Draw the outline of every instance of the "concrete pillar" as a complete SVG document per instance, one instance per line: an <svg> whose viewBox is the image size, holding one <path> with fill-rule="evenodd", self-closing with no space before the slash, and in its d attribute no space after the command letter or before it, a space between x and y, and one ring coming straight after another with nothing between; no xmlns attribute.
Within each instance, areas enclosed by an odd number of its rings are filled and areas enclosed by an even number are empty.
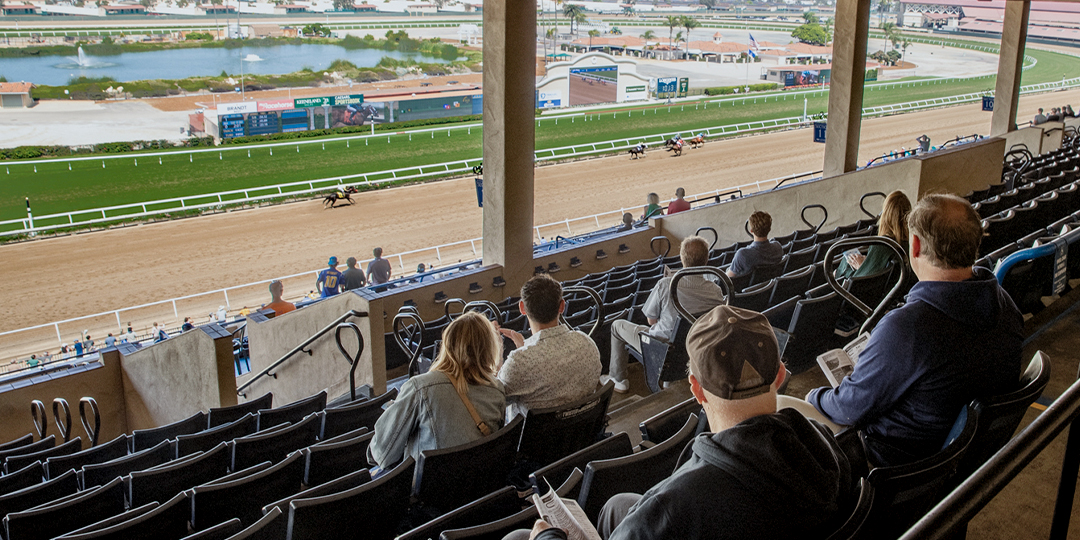
<svg viewBox="0 0 1080 540"><path fill-rule="evenodd" d="M484 41L483 160L484 171L483 224L483 261L485 265L498 264L505 267L504 277L512 288L519 286L531 272L532 255L534 183L536 36L536 11L533 6L507 0L494 0L484 5Z"/></svg>
<svg viewBox="0 0 1080 540"><path fill-rule="evenodd" d="M826 177L835 176L857 169L864 85L869 20L870 0L838 0L836 6L836 19L834 27L833 54L829 97L828 120L823 170Z"/></svg>
<svg viewBox="0 0 1080 540"><path fill-rule="evenodd" d="M1030 0L1006 1L999 58L999 62L995 93L995 100L991 128L991 136L1000 136L1015 130L1016 118L1030 11Z"/></svg>

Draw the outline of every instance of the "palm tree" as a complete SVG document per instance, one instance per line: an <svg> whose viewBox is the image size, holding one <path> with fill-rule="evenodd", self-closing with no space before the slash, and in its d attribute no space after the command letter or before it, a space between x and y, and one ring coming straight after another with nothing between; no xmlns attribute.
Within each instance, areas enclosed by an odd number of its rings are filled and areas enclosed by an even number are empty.
<svg viewBox="0 0 1080 540"><path fill-rule="evenodd" d="M905 37L901 40L900 46L902 50L902 57L901 62L903 63L906 58L906 50L912 43Z"/></svg>
<svg viewBox="0 0 1080 540"><path fill-rule="evenodd" d="M675 27L681 27L681 22L678 16L666 16L666 22L669 27L669 52L672 47L672 34Z"/></svg>
<svg viewBox="0 0 1080 540"><path fill-rule="evenodd" d="M700 26L699 21L695 18L691 16L680 16L681 27L686 29L685 39L688 52L690 34L691 30Z"/></svg>
<svg viewBox="0 0 1080 540"><path fill-rule="evenodd" d="M591 52L592 40L595 36L596 37L600 36L600 32L596 29L592 29L588 31L589 41L589 48Z"/></svg>
<svg viewBox="0 0 1080 540"><path fill-rule="evenodd" d="M552 0L555 6L554 15L554 27L555 33L552 38L553 42L553 49L557 54L557 35L558 21L557 19L559 11L559 4L563 2L563 0Z"/></svg>
<svg viewBox="0 0 1080 540"><path fill-rule="evenodd" d="M826 40L826 44L832 41L832 29L834 22L834 18L832 17L827 18L822 25L826 33L827 38Z"/></svg>
<svg viewBox="0 0 1080 540"><path fill-rule="evenodd" d="M647 41L655 39L655 33L651 30L649 30L645 32L640 36L642 39Z"/></svg>
<svg viewBox="0 0 1080 540"><path fill-rule="evenodd" d="M563 13L570 19L571 25L571 33L575 32L574 31L574 23L577 22L578 18L583 15L583 10L581 6L574 4L568 4L564 3Z"/></svg>
<svg viewBox="0 0 1080 540"><path fill-rule="evenodd" d="M545 36L544 42L545 48L545 63L548 57L547 52L547 45L549 38L554 42L554 37L556 33L554 28L551 28L546 31Z"/></svg>

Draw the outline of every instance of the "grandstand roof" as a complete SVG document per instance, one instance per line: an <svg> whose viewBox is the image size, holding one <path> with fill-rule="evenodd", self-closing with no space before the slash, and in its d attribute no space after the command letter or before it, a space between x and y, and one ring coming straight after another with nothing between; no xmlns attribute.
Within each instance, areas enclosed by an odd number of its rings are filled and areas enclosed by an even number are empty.
<svg viewBox="0 0 1080 540"><path fill-rule="evenodd" d="M1058 27L1053 27L1037 25L1029 25L1028 31L1028 35L1034 37L1059 39L1080 40L1080 28ZM979 31L993 33L1002 33L1002 23L998 22L976 20L971 18L965 18L960 21L960 30Z"/></svg>
<svg viewBox="0 0 1080 540"><path fill-rule="evenodd" d="M688 50L699 50L704 52L721 53L739 53L744 52L750 48L750 45L734 42L718 43L711 41L691 41L688 45Z"/></svg>
<svg viewBox="0 0 1080 540"><path fill-rule="evenodd" d="M964 16L979 19L993 21L1002 21L1004 17L1005 0L905 0L906 4L955 6L963 9ZM1048 23L1080 26L1080 4L1073 2L1061 2L1035 1L1031 3L1030 21Z"/></svg>

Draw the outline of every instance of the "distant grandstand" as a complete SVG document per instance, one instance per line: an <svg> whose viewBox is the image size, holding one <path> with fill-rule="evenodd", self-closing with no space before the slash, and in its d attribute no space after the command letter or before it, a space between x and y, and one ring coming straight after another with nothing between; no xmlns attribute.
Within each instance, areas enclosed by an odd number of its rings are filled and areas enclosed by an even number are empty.
<svg viewBox="0 0 1080 540"><path fill-rule="evenodd" d="M931 0L907 0L902 3L900 20L903 26L932 28L955 32L967 32L1000 36L1002 29L1006 2L1002 0L950 0L946 2ZM1080 42L1080 4L1069 2L1033 1L1031 6L1028 36L1036 39L1075 42Z"/></svg>

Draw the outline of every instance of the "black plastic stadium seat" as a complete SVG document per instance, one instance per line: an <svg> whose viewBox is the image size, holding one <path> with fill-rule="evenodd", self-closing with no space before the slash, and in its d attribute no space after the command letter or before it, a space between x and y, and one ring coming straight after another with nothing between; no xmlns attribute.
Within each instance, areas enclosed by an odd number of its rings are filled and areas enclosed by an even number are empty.
<svg viewBox="0 0 1080 540"><path fill-rule="evenodd" d="M280 540L286 538L287 530L287 516L279 509L275 508L261 517L257 522L238 533L228 538L228 540Z"/></svg>
<svg viewBox="0 0 1080 540"><path fill-rule="evenodd" d="M448 530L474 526L499 520L522 511L522 501L518 496L515 488L509 486L469 503L453 511L398 536L396 540L428 540L438 538L441 532Z"/></svg>
<svg viewBox="0 0 1080 540"><path fill-rule="evenodd" d="M643 440L656 444L661 443L678 433L690 416L695 414L700 416L703 407L693 397L692 397L643 421L639 425Z"/></svg>
<svg viewBox="0 0 1080 540"><path fill-rule="evenodd" d="M234 422L242 418L248 414L257 414L259 410L268 409L272 408L273 394L269 392L264 395L253 400L233 406L217 408L210 408L207 416L208 428L213 428L222 425Z"/></svg>
<svg viewBox="0 0 1080 540"><path fill-rule="evenodd" d="M523 426L518 447L518 459L527 461L538 467L549 464L593 444L602 436L607 426L607 411L615 384L610 381L592 394L560 407L529 410Z"/></svg>
<svg viewBox="0 0 1080 540"><path fill-rule="evenodd" d="M262 516L261 510L263 506L300 491L303 474L303 460L300 452L294 452L284 460L272 467L251 475L227 482L221 482L197 486L192 491L192 527L197 530L204 529L235 517L239 518L244 525L249 526L258 521Z"/></svg>
<svg viewBox="0 0 1080 540"><path fill-rule="evenodd" d="M131 437L131 444L132 452L138 452L153 447L163 441L175 438L180 435L185 435L199 432L206 429L206 414L200 411L185 419L155 428L142 430L133 430Z"/></svg>
<svg viewBox="0 0 1080 540"><path fill-rule="evenodd" d="M810 265L789 272L777 278L773 288L771 297L768 303L770 307L781 303L793 297L801 296L808 290L814 268Z"/></svg>
<svg viewBox="0 0 1080 540"><path fill-rule="evenodd" d="M0 496L20 490L24 488L39 484L43 482L45 475L45 471L44 467L39 461L28 465L22 469L0 477Z"/></svg>
<svg viewBox="0 0 1080 540"><path fill-rule="evenodd" d="M844 522L825 539L828 540L850 540L858 538L862 538L861 532L869 516L874 500L874 487L864 478L859 478L859 496L856 501L854 507Z"/></svg>
<svg viewBox="0 0 1080 540"><path fill-rule="evenodd" d="M534 504L508 517L488 523L462 529L455 529L443 531L438 538L442 540L458 540L462 539L481 540L500 540L513 531L520 529L529 529L540 516ZM559 497L567 497L569 492L577 488L582 478L582 473L580 469L574 469L569 478L555 491Z"/></svg>
<svg viewBox="0 0 1080 540"><path fill-rule="evenodd" d="M590 462L587 466L577 501L591 521L595 522L601 508L612 496L621 493L634 493L643 494L651 487L672 474L678 459L684 448L692 439L698 425L698 417L690 416L678 433L658 445L628 456L606 460Z"/></svg>
<svg viewBox="0 0 1080 540"><path fill-rule="evenodd" d="M360 469L367 467L366 456L368 446L375 433L370 432L351 439L340 441L315 444L302 450L305 471L303 476L305 486L316 486Z"/></svg>
<svg viewBox="0 0 1080 540"><path fill-rule="evenodd" d="M68 472L51 480L0 496L0 516L5 516L10 513L23 511L78 492L78 481L75 471Z"/></svg>
<svg viewBox="0 0 1080 540"><path fill-rule="evenodd" d="M65 456L56 456L48 458L45 463L46 473L49 477L57 476L71 469L77 470L88 464L100 463L128 455L129 444L127 435L123 434L111 441Z"/></svg>
<svg viewBox="0 0 1080 540"><path fill-rule="evenodd" d="M179 540L188 534L188 523L191 513L191 505L187 494L181 493L172 499L132 518L103 528L97 528L96 524L88 527L89 532L76 532L60 537L66 540ZM133 511L122 515L133 514Z"/></svg>
<svg viewBox="0 0 1080 540"><path fill-rule="evenodd" d="M176 438L176 454L177 458L201 451L208 451L223 442L228 442L239 437L250 435L256 432L257 424L257 416L253 413L247 413L246 415L230 423L222 424L198 433L187 435L181 435Z"/></svg>
<svg viewBox="0 0 1080 540"><path fill-rule="evenodd" d="M66 538L104 529L120 523L126 522L151 511L161 505L155 502L140 507L134 508L120 514L109 517L66 534L57 538Z"/></svg>
<svg viewBox="0 0 1080 540"><path fill-rule="evenodd" d="M741 292L736 293L731 296L729 303L732 306L757 312L764 311L768 306L772 293L774 285L772 281L761 283L747 287Z"/></svg>
<svg viewBox="0 0 1080 540"><path fill-rule="evenodd" d="M357 538L361 536L376 540L393 539L408 506L415 466L413 457L407 457L404 461L378 479L348 490L326 496L304 499L295 499L290 503L287 540L303 540L313 538ZM358 509L363 509L363 525L356 522Z"/></svg>
<svg viewBox="0 0 1080 540"><path fill-rule="evenodd" d="M288 422L296 424L309 415L313 413L321 411L325 408L327 396L326 391L314 395L274 409L263 409L258 412L258 430L264 430L270 427Z"/></svg>
<svg viewBox="0 0 1080 540"><path fill-rule="evenodd" d="M161 502L168 500L181 491L209 482L226 474L230 461L230 454L226 443L220 443L214 449L182 461L178 460L150 469L132 472L128 481L130 505L138 506L155 501Z"/></svg>
<svg viewBox="0 0 1080 540"><path fill-rule="evenodd" d="M50 435L38 441L21 446L9 448L0 452L0 462L2 462L11 456L24 455L55 447L56 445L56 435Z"/></svg>
<svg viewBox="0 0 1080 540"><path fill-rule="evenodd" d="M69 441L60 445L33 453L10 456L4 461L4 469L5 473L13 472L19 470L36 461L43 462L51 457L68 456L78 452L82 450L82 441L81 437L76 437Z"/></svg>
<svg viewBox="0 0 1080 540"><path fill-rule="evenodd" d="M533 472L530 476L530 481L534 489L538 492L546 490L548 485L557 486L566 482L575 469L584 469L590 461L611 459L631 455L633 451L629 436L626 432L620 432L547 466ZM565 494L566 498L577 498L577 485L570 492Z"/></svg>
<svg viewBox="0 0 1080 540"><path fill-rule="evenodd" d="M816 364L816 356L830 349L838 342L834 330L844 300L834 291L820 297L803 299L797 302L790 324L787 331L792 337L784 353L784 361L787 368L794 374L802 373Z"/></svg>
<svg viewBox="0 0 1080 540"><path fill-rule="evenodd" d="M765 283L781 275L784 271L787 264L788 257L786 254L779 263L771 265L765 265L759 266L754 269L748 286L753 286L761 283Z"/></svg>
<svg viewBox="0 0 1080 540"><path fill-rule="evenodd" d="M232 444L232 471L240 470L265 461L276 462L280 461L293 451L315 444L321 420L318 414L312 414L298 423L266 434L260 433L235 439Z"/></svg>
<svg viewBox="0 0 1080 540"><path fill-rule="evenodd" d="M382 395L374 398L337 407L325 408L319 439L324 440L364 427L373 430L375 423L383 412L383 407L387 402L396 398L398 394L398 389L392 389Z"/></svg>
<svg viewBox="0 0 1080 540"><path fill-rule="evenodd" d="M324 483L265 505L262 510L264 515L269 513L271 509L276 508L286 513L292 500L319 497L334 494L354 488L371 481L370 471L366 468L347 474Z"/></svg>
<svg viewBox="0 0 1080 540"><path fill-rule="evenodd" d="M226 540L243 530L243 526L238 518L234 518L212 527L208 528L185 537L181 540Z"/></svg>
<svg viewBox="0 0 1080 540"><path fill-rule="evenodd" d="M122 478L117 478L106 485L83 492L77 496L60 503L8 514L4 521L6 540L46 540L72 531L108 517L121 514L125 508L124 486Z"/></svg>
<svg viewBox="0 0 1080 540"><path fill-rule="evenodd" d="M174 451L170 441L162 441L152 448L103 463L86 465L78 472L81 486L85 489L98 485L103 485L110 481L114 478L127 475L134 471L146 469L168 462L174 457Z"/></svg>

